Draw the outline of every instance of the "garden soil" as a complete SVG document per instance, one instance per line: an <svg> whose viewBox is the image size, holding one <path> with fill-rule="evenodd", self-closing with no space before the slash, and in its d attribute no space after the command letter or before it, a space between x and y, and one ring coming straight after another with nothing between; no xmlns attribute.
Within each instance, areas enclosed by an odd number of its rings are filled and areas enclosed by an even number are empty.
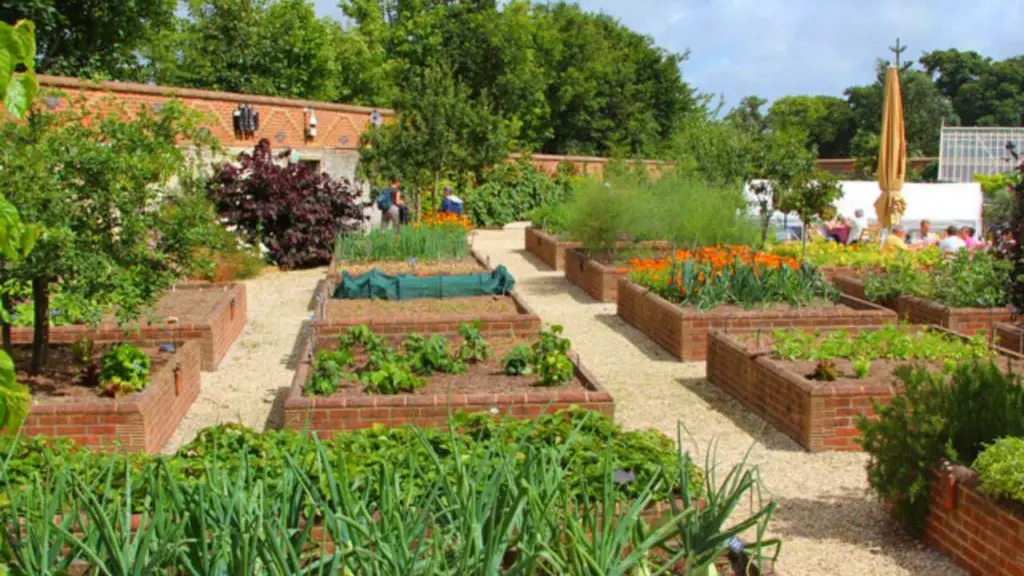
<svg viewBox="0 0 1024 576"><path fill-rule="evenodd" d="M522 228L499 231L477 231L473 247L496 264L504 264L517 280L517 292L547 323L563 325L583 363L616 400L616 420L628 429L655 428L674 438L682 437L682 448L691 452L700 464L710 450L716 458L719 479L744 458L760 470L766 492L779 504L768 535L784 539L777 570L786 576L964 575L943 555L904 535L867 488L864 453L809 453L704 379L705 363L680 363L616 316L615 303L594 303L592 299L524 250ZM246 281L249 297L249 324L216 373L203 373L203 391L166 449L170 451L193 438L198 429L221 422L240 422L259 430L280 427L284 395L294 373L296 352L302 343L297 335L307 318L315 284L326 272L322 269L272 274Z"/></svg>
<svg viewBox="0 0 1024 576"><path fill-rule="evenodd" d="M433 320L444 321L455 315L460 316L492 315L499 314L513 315L517 313L517 308L513 298L506 296L473 296L467 297L440 299L392 300L370 300L366 299L356 300L330 299L326 305L326 316L329 320L334 319L342 320L350 318L361 318L372 317L377 320L386 320L406 317L428 322Z"/></svg>
<svg viewBox="0 0 1024 576"><path fill-rule="evenodd" d="M34 398L46 398L51 401L67 398L69 402L76 398L87 397L106 396L104 390L95 385L88 385L80 379L88 365L77 362L71 350L71 345L51 344L49 348L47 366L38 374L33 375L28 373L27 368L31 365L32 345L12 345L12 358L16 366L18 382L26 385ZM157 346L139 346L150 358L150 374L157 372L173 357L173 353L160 351ZM99 358L109 349L110 345L99 344L94 346L93 357L98 366Z"/></svg>

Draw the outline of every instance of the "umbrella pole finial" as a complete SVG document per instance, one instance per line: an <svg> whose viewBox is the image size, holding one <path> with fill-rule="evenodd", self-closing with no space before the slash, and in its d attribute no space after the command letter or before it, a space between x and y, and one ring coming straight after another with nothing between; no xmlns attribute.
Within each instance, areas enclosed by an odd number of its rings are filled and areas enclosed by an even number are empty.
<svg viewBox="0 0 1024 576"><path fill-rule="evenodd" d="M896 40L895 46L890 46L889 50L894 53L895 57L895 67L898 69L900 66L900 57L902 53L906 50L907 46L905 45L901 46L899 36Z"/></svg>

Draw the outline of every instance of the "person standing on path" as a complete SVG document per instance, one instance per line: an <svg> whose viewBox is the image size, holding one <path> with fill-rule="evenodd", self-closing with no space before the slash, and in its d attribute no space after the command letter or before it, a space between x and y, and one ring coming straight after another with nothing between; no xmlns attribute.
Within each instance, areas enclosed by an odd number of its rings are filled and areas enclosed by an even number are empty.
<svg viewBox="0 0 1024 576"><path fill-rule="evenodd" d="M401 198L400 183L398 179L392 179L389 188L382 191L378 197L377 202L377 207L382 211L381 224L381 230L386 230L389 224L398 232L401 226Z"/></svg>

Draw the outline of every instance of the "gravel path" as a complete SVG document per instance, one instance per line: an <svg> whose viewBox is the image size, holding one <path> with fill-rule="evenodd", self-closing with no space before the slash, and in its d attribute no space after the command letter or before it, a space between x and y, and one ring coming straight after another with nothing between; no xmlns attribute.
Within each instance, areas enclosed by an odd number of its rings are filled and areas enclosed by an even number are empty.
<svg viewBox="0 0 1024 576"><path fill-rule="evenodd" d="M316 282L326 275L326 267L289 273L273 272L245 282L248 296L248 324L223 360L217 372L203 372L200 395L164 449L164 453L172 453L180 446L192 440L198 430L220 423L240 423L256 430L281 427L283 423L283 400L294 374L298 343L305 322L311 314L310 305Z"/></svg>
<svg viewBox="0 0 1024 576"><path fill-rule="evenodd" d="M516 289L546 323L561 324L583 360L616 399L616 420L629 428L655 428L675 438L680 420L694 438L683 442L704 455L711 441L716 439L719 466L736 464L751 447L749 462L760 468L766 488L780 505L772 523L772 534L784 540L777 568L785 576L808 575L956 575L965 574L938 552L923 547L896 528L867 490L864 454L808 453L705 380L704 363L680 363L616 316L616 305L598 303L525 251L522 229L479 232L473 246L495 264L505 264L517 281Z"/></svg>

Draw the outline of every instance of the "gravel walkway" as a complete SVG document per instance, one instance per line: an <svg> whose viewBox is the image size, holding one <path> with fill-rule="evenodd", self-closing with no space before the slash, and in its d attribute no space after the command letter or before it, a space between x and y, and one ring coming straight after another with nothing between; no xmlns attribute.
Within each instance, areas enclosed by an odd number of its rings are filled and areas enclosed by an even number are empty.
<svg viewBox="0 0 1024 576"><path fill-rule="evenodd" d="M704 455L710 442L716 439L719 467L736 464L752 446L749 461L760 468L766 488L780 505L772 522L772 534L783 539L782 552L776 568L785 576L808 575L956 575L965 574L938 552L926 548L904 535L889 519L867 490L864 455L833 453L810 454L705 380L704 363L679 363L642 334L618 319L615 303L599 304L526 251L522 229L479 232L474 237L474 247L495 264L504 264L516 278L518 292L546 323L561 324L587 367L591 369L616 400L616 420L629 428L655 428L675 438L680 420L693 438L688 448Z"/></svg>
<svg viewBox="0 0 1024 576"><path fill-rule="evenodd" d="M281 427L283 423L283 401L294 374L298 344L305 322L312 313L310 306L316 282L326 275L326 267L289 273L273 272L245 282L248 296L248 324L223 360L217 372L203 372L200 395L165 448L164 453L172 453L180 446L192 440L198 430L220 423L240 423L256 430Z"/></svg>

